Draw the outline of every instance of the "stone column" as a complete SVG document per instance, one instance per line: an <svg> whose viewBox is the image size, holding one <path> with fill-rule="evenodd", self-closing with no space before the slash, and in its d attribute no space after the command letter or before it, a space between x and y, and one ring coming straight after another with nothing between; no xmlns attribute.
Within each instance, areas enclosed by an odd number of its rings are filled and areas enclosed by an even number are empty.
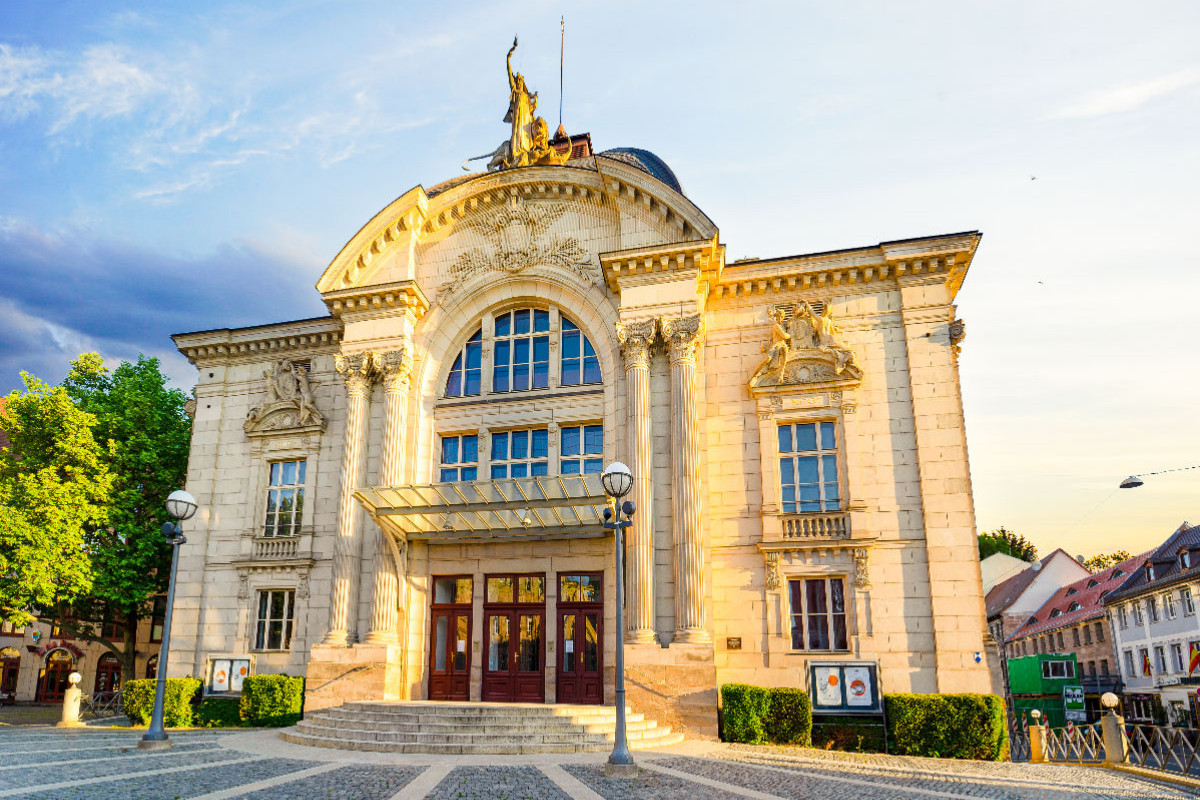
<svg viewBox="0 0 1200 800"><path fill-rule="evenodd" d="M404 483L403 465L406 425L405 412L407 405L412 363L407 347L382 354L381 374L384 387L384 434L380 481L383 486L395 486ZM398 642L397 631L400 578L402 567L398 545L386 531L376 525L372 616L370 628L364 642L374 644L392 644Z"/></svg>
<svg viewBox="0 0 1200 800"><path fill-rule="evenodd" d="M628 395L629 458L634 480L632 498L636 507L633 526L628 531L626 562L628 604L625 631L626 641L633 643L656 643L655 619L653 517L653 454L651 434L650 385L650 348L655 335L655 319L627 324L617 323L616 332L624 357Z"/></svg>
<svg viewBox="0 0 1200 800"><path fill-rule="evenodd" d="M323 640L326 645L348 645L355 639L349 630L352 604L358 595L357 586L359 569L357 516L358 504L352 496L362 481L362 447L365 436L366 410L371 380L380 359L379 354L367 352L346 356L340 354L335 357L335 367L344 377L347 393L346 424L344 437L338 514L334 553L334 566L330 628Z"/></svg>
<svg viewBox="0 0 1200 800"><path fill-rule="evenodd" d="M699 313L688 317L662 318L659 323L663 338L667 342L671 369L672 415L671 457L676 630L673 641L683 643L706 643L711 641L704 614L705 586L698 449L698 427L695 394L696 351L703 333L703 319Z"/></svg>

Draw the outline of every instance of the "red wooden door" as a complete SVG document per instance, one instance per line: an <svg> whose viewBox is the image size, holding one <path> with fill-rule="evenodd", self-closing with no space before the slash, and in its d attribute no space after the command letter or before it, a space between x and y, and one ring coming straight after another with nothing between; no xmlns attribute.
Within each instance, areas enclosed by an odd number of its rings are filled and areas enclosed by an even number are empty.
<svg viewBox="0 0 1200 800"><path fill-rule="evenodd" d="M469 686L471 626L471 610L467 609L433 609L432 614L432 637L429 691L429 698L435 700L469 700Z"/></svg>
<svg viewBox="0 0 1200 800"><path fill-rule="evenodd" d="M603 704L602 639L602 607L598 605L579 605L575 606L560 606L558 617L558 659L556 703Z"/></svg>
<svg viewBox="0 0 1200 800"><path fill-rule="evenodd" d="M513 607L506 609L493 608L486 611L485 644L487 656L483 671L482 700L497 702L545 702L544 629L544 611Z"/></svg>
<svg viewBox="0 0 1200 800"><path fill-rule="evenodd" d="M47 703L58 703L62 701L66 690L69 686L69 676L74 668L74 662L70 655L60 649L49 653L47 664L42 671L39 684L39 701Z"/></svg>
<svg viewBox="0 0 1200 800"><path fill-rule="evenodd" d="M114 654L106 654L98 661L94 687L94 694L102 694L111 695L120 689L121 673L121 664Z"/></svg>

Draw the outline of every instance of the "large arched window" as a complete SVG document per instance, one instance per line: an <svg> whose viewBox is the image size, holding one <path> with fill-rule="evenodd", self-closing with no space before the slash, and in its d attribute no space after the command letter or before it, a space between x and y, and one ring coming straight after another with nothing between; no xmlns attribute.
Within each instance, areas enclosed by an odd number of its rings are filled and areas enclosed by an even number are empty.
<svg viewBox="0 0 1200 800"><path fill-rule="evenodd" d="M468 341L456 359L451 369L447 382L446 395L451 397L480 394L482 387L482 330L478 330Z"/></svg>

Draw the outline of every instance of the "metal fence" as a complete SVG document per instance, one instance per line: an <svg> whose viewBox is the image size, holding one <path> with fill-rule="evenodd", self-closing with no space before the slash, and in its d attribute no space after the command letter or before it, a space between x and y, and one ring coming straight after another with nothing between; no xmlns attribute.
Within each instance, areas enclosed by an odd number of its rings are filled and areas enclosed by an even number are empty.
<svg viewBox="0 0 1200 800"><path fill-rule="evenodd" d="M124 713L121 691L114 692L101 692L81 697L80 710L80 720L93 720L118 716Z"/></svg>
<svg viewBox="0 0 1200 800"><path fill-rule="evenodd" d="M1030 760L1031 755L1028 731L1024 729L1019 725L1014 725L1010 724L1008 732L1009 738L1009 759L1013 762L1026 762Z"/></svg>
<svg viewBox="0 0 1200 800"><path fill-rule="evenodd" d="M1046 755L1049 761L1063 763L1102 763L1105 759L1105 751L1100 722L1089 725L1072 726L1056 729L1048 729L1045 739Z"/></svg>
<svg viewBox="0 0 1200 800"><path fill-rule="evenodd" d="M1124 732L1128 746L1129 762L1141 767L1190 775L1200 775L1200 755L1197 751L1200 740L1200 733L1190 728L1178 728L1147 725L1126 725Z"/></svg>

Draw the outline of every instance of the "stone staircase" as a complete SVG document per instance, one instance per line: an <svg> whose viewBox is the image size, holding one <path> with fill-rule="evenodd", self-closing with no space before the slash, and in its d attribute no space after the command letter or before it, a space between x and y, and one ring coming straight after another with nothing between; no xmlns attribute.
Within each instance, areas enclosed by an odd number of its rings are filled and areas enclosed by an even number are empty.
<svg viewBox="0 0 1200 800"><path fill-rule="evenodd" d="M294 744L349 750L412 753L453 754L509 754L607 752L613 747L616 711L614 706L408 701L400 702L360 701L309 713L294 729L281 732L281 738ZM631 750L662 747L683 741L683 735L627 710L627 739Z"/></svg>

